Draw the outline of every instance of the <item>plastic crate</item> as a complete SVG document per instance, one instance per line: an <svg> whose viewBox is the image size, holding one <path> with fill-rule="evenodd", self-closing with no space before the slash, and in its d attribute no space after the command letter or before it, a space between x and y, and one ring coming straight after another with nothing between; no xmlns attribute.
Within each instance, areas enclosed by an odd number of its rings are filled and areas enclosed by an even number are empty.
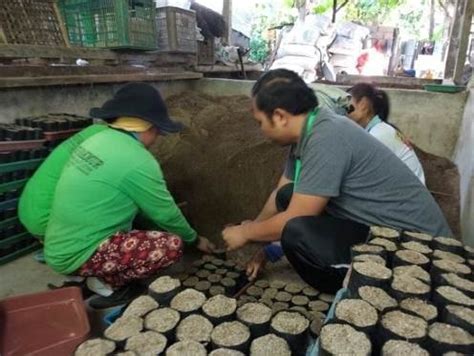
<svg viewBox="0 0 474 356"><path fill-rule="evenodd" d="M67 36L62 26L60 16L54 0L5 0L0 2L0 43L15 44L43 45L46 46L67 46L68 44L66 40Z"/></svg>
<svg viewBox="0 0 474 356"><path fill-rule="evenodd" d="M128 49L151 50L156 49L155 5L153 0L60 0L59 5L67 30L70 44L74 46L119 49Z"/></svg>
<svg viewBox="0 0 474 356"><path fill-rule="evenodd" d="M215 48L214 37L212 37L212 38L201 41L198 42L198 56L197 60L199 65L214 65L216 61L215 54Z"/></svg>
<svg viewBox="0 0 474 356"><path fill-rule="evenodd" d="M196 13L192 10L187 10L176 7L162 7L156 9L157 46L159 52L197 53L196 26Z"/></svg>

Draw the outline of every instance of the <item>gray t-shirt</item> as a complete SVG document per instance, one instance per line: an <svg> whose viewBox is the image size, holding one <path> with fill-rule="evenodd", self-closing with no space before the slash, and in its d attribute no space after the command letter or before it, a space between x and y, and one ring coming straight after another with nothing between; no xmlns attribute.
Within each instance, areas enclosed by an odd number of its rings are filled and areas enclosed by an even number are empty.
<svg viewBox="0 0 474 356"><path fill-rule="evenodd" d="M313 126L311 133L292 148L285 172L286 177L292 180L296 157L301 157L301 167L300 178L295 187L295 193L330 197L326 210L330 214L336 217L352 220L367 225L382 225L412 231L417 231L439 236L452 236L451 231L439 207L427 189L406 165L385 146L349 119L339 116L327 109L321 108Z"/></svg>

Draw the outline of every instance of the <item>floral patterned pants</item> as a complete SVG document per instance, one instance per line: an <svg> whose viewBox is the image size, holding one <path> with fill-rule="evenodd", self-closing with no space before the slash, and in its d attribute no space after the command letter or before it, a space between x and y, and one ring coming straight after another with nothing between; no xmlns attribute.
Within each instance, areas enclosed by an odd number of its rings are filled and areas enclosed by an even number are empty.
<svg viewBox="0 0 474 356"><path fill-rule="evenodd" d="M126 233L120 232L101 243L94 255L77 271L77 274L84 277L98 277L110 285L115 289L119 288L135 280L148 278L152 276L159 270L169 266L179 260L183 253L183 241L177 236L169 233L156 231L146 231L134 230Z"/></svg>

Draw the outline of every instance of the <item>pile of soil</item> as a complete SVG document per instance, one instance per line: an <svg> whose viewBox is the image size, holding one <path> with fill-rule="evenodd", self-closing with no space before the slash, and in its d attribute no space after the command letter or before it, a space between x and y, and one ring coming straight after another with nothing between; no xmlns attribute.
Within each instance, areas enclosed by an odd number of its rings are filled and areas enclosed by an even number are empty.
<svg viewBox="0 0 474 356"><path fill-rule="evenodd" d="M187 129L180 134L161 137L150 151L158 158L164 172L168 186L177 202L189 202L184 211L190 222L200 233L215 239L219 237L224 224L239 222L256 216L282 173L288 151L268 141L262 134L250 111L252 101L246 96L237 96L215 97L193 93L183 93L167 99L170 116L186 124Z"/></svg>

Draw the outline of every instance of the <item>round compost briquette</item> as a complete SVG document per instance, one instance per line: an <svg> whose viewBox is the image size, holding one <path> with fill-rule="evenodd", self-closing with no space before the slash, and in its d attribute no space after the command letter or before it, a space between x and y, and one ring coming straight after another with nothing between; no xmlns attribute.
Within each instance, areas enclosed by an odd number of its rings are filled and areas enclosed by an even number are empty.
<svg viewBox="0 0 474 356"><path fill-rule="evenodd" d="M186 279L190 277L190 275L188 273L184 272L180 273L175 277L178 279L183 283Z"/></svg>
<svg viewBox="0 0 474 356"><path fill-rule="evenodd" d="M396 336L400 338L408 341L413 340L418 340L422 339L426 337L428 324L425 319L397 310L386 312L382 317L381 322L382 327L394 334Z"/></svg>
<svg viewBox="0 0 474 356"><path fill-rule="evenodd" d="M212 344L221 347L233 348L238 347L250 341L250 331L248 327L240 322L236 321L231 322L226 322L216 326L212 332L211 336Z"/></svg>
<svg viewBox="0 0 474 356"><path fill-rule="evenodd" d="M137 353L136 353L132 351L124 351L122 352L112 354L115 356L138 356Z"/></svg>
<svg viewBox="0 0 474 356"><path fill-rule="evenodd" d="M126 341L125 350L129 351L133 351L139 355L148 356L158 355L162 353L165 349L167 342L167 340L165 336L159 333L152 331L148 331L137 334L131 337Z"/></svg>
<svg viewBox="0 0 474 356"><path fill-rule="evenodd" d="M400 233L396 230L391 228L378 226L371 226L370 228L370 232L371 236L375 236L382 237L390 239L398 239L400 235Z"/></svg>
<svg viewBox="0 0 474 356"><path fill-rule="evenodd" d="M223 295L225 294L225 288L223 286L217 285L215 286L211 286L211 289L210 287L209 292L210 296Z"/></svg>
<svg viewBox="0 0 474 356"><path fill-rule="evenodd" d="M309 311L310 318L309 319L310 321L318 319L324 321L326 317L322 312L316 311Z"/></svg>
<svg viewBox="0 0 474 356"><path fill-rule="evenodd" d="M180 341L192 340L197 342L206 343L210 341L210 336L213 329L213 324L206 318L200 315L190 315L181 321L178 325L176 332L176 338Z"/></svg>
<svg viewBox="0 0 474 356"><path fill-rule="evenodd" d="M207 263L212 261L215 257L211 255L203 255L202 258L202 260L206 262Z"/></svg>
<svg viewBox="0 0 474 356"><path fill-rule="evenodd" d="M377 310L372 306L364 300L356 299L345 299L337 303L335 310L335 315L336 319L342 321L358 328L364 328L373 326L377 323L378 317Z"/></svg>
<svg viewBox="0 0 474 356"><path fill-rule="evenodd" d="M222 278L223 278L222 275L216 274L210 274L207 278L208 281L212 284L214 284L219 283Z"/></svg>
<svg viewBox="0 0 474 356"><path fill-rule="evenodd" d="M465 258L456 254L446 251L438 250L434 250L433 254L433 258L435 259L439 259L448 260L456 263L460 263L462 264L466 262Z"/></svg>
<svg viewBox="0 0 474 356"><path fill-rule="evenodd" d="M269 282L268 280L262 279L260 280L258 280L253 284L257 287L264 289L268 288L270 283Z"/></svg>
<svg viewBox="0 0 474 356"><path fill-rule="evenodd" d="M223 276L227 274L229 272L228 269L224 268L219 268L215 271L215 275L216 274Z"/></svg>
<svg viewBox="0 0 474 356"><path fill-rule="evenodd" d="M367 356L372 354L372 346L370 340L365 333L358 331L349 325L337 324L329 324L322 327L319 340L320 342L320 348L326 353L330 355L354 355Z"/></svg>
<svg viewBox="0 0 474 356"><path fill-rule="evenodd" d="M273 304L273 301L271 299L263 298L263 297L259 299L258 302L264 304L269 307L271 308Z"/></svg>
<svg viewBox="0 0 474 356"><path fill-rule="evenodd" d="M309 326L309 320L300 313L291 311L281 311L275 315L271 321L271 328L281 333L294 335L303 333Z"/></svg>
<svg viewBox="0 0 474 356"><path fill-rule="evenodd" d="M310 286L308 286L303 288L302 293L311 300L315 300L320 293L320 292L314 288Z"/></svg>
<svg viewBox="0 0 474 356"><path fill-rule="evenodd" d="M442 271L442 273L450 272L453 273L461 275L468 275L472 273L472 272L471 268L464 264L457 263L449 260L434 260L432 264L434 270L437 274L437 270Z"/></svg>
<svg viewBox="0 0 474 356"><path fill-rule="evenodd" d="M139 333L143 328L143 319L139 317L135 316L127 316L119 318L111 325L104 331L104 336L109 339L115 341L123 341Z"/></svg>
<svg viewBox="0 0 474 356"><path fill-rule="evenodd" d="M474 297L474 282L465 278L463 278L453 273L449 273L445 274L442 274L441 277L442 284L444 285L446 284L455 287L467 295L472 298Z"/></svg>
<svg viewBox="0 0 474 356"><path fill-rule="evenodd" d="M183 282L183 286L187 288L192 288L199 282L199 278L195 276L192 276L188 278Z"/></svg>
<svg viewBox="0 0 474 356"><path fill-rule="evenodd" d="M303 286L299 284L295 283L291 283L287 284L284 290L286 292L293 294L298 294L302 292Z"/></svg>
<svg viewBox="0 0 474 356"><path fill-rule="evenodd" d="M308 306L310 310L324 312L328 310L330 306L328 303L321 300L317 300L313 301L308 302Z"/></svg>
<svg viewBox="0 0 474 356"><path fill-rule="evenodd" d="M199 260L195 260L192 264L192 266L197 267L199 267L197 268L204 266L202 265L207 264L205 263L207 262L202 259L197 259Z"/></svg>
<svg viewBox="0 0 474 356"><path fill-rule="evenodd" d="M274 302L272 306L272 314L274 315L283 310L289 309L289 304L285 302Z"/></svg>
<svg viewBox="0 0 474 356"><path fill-rule="evenodd" d="M172 330L175 329L180 320L180 316L179 312L173 309L169 308L160 308L149 313L145 318L144 324L145 328L160 333L166 334Z"/></svg>
<svg viewBox="0 0 474 356"><path fill-rule="evenodd" d="M284 291L281 291L277 293L275 297L275 300L279 302L290 302L292 298L292 294L289 293Z"/></svg>
<svg viewBox="0 0 474 356"><path fill-rule="evenodd" d="M169 276L164 276L157 278L155 281L150 284L149 289L154 292L158 294L162 294L173 291L181 286L181 281L180 283L179 279L173 278Z"/></svg>
<svg viewBox="0 0 474 356"><path fill-rule="evenodd" d="M312 320L312 316L309 310L308 311L305 307L299 306L293 306L288 309L291 311L297 311L299 312L309 320L311 321Z"/></svg>
<svg viewBox="0 0 474 356"><path fill-rule="evenodd" d="M223 318L232 316L235 312L237 307L237 303L236 299L227 297L223 295L217 295L212 297L206 301L202 307L204 314L209 317L211 321L218 320Z"/></svg>
<svg viewBox="0 0 474 356"><path fill-rule="evenodd" d="M291 351L289 346L286 340L273 334L267 334L269 335L262 336L252 341L250 349L250 356L291 356Z"/></svg>
<svg viewBox="0 0 474 356"><path fill-rule="evenodd" d="M269 288L265 289L262 295L262 298L274 299L275 298L277 293L278 293L278 290L274 288Z"/></svg>
<svg viewBox="0 0 474 356"><path fill-rule="evenodd" d="M206 269L212 272L213 272L219 268L215 265L211 263L207 263L204 265L204 269Z"/></svg>
<svg viewBox="0 0 474 356"><path fill-rule="evenodd" d="M152 310L158 308L159 304L150 296L145 295L139 297L132 301L122 314L122 316L128 316L132 315L141 317L148 313Z"/></svg>
<svg viewBox="0 0 474 356"><path fill-rule="evenodd" d="M200 343L195 341L189 340L181 341L175 343L168 348L166 352L166 356L206 356L207 352L206 348Z"/></svg>
<svg viewBox="0 0 474 356"><path fill-rule="evenodd" d="M251 286L247 288L246 293L248 295L258 298L262 296L263 294L263 289L255 286Z"/></svg>
<svg viewBox="0 0 474 356"><path fill-rule="evenodd" d="M451 252L453 253L462 255L464 251L463 245L460 241L453 238L445 237L435 237L433 240L433 248L441 250Z"/></svg>
<svg viewBox="0 0 474 356"><path fill-rule="evenodd" d="M468 354L472 354L474 350L474 338L470 333L459 327L444 323L436 322L431 325L429 329L428 336L432 352L440 353L452 351L464 353Z"/></svg>
<svg viewBox="0 0 474 356"><path fill-rule="evenodd" d="M176 295L171 301L170 306L174 309L178 311L183 313L187 313L195 311L200 309L205 302L206 298L204 294L194 289L188 288L181 292Z"/></svg>
<svg viewBox="0 0 474 356"><path fill-rule="evenodd" d="M352 264L352 270L350 274L349 280L348 287L352 294L356 294L359 287L367 285L383 288L387 288L389 282L392 275L392 271L386 267L380 264L372 262L356 262ZM321 296L318 298L322 299Z"/></svg>
<svg viewBox="0 0 474 356"><path fill-rule="evenodd" d="M415 251L421 253L425 255L429 255L433 253L433 250L424 244L418 242L412 241L408 242L405 242L401 244L402 247L406 249Z"/></svg>
<svg viewBox="0 0 474 356"><path fill-rule="evenodd" d="M383 254L384 250L385 251L384 247L381 246L364 243L362 244L358 244L351 247L351 249L353 257L355 257L362 254L373 254L378 255Z"/></svg>
<svg viewBox="0 0 474 356"><path fill-rule="evenodd" d="M393 271L393 276L396 277L400 277L405 276L415 278L421 281L425 282L429 284L431 283L431 278L429 273L425 270L419 266L413 265L410 265L406 266L399 266L394 268Z"/></svg>
<svg viewBox="0 0 474 356"><path fill-rule="evenodd" d="M310 301L309 298L303 295L296 295L291 299L291 303L295 306L307 306Z"/></svg>
<svg viewBox="0 0 474 356"><path fill-rule="evenodd" d="M361 254L354 257L352 261L355 262L371 262L378 263L384 266L386 265L386 260L382 257L378 255L365 254Z"/></svg>
<svg viewBox="0 0 474 356"><path fill-rule="evenodd" d="M359 273L365 276L378 279L387 280L392 276L391 270L379 264L371 262L367 262L363 263L358 262L353 264L353 269Z"/></svg>
<svg viewBox="0 0 474 356"><path fill-rule="evenodd" d="M423 299L428 299L431 290L431 286L415 278L404 275L402 275L393 278L391 285L392 295L398 300L400 300L411 297L417 297Z"/></svg>
<svg viewBox="0 0 474 356"><path fill-rule="evenodd" d="M246 295L241 295L239 299L240 300L246 303L251 302L257 302L257 299L254 297Z"/></svg>
<svg viewBox="0 0 474 356"><path fill-rule="evenodd" d="M315 318L311 321L310 326L310 332L313 338L317 339L319 336L321 332L322 327L324 323L324 319L316 318Z"/></svg>
<svg viewBox="0 0 474 356"><path fill-rule="evenodd" d="M255 303L251 302L245 304L237 309L237 319L246 324L263 324L269 322L272 316L272 310L267 306L261 303Z"/></svg>
<svg viewBox="0 0 474 356"><path fill-rule="evenodd" d="M228 268L235 268L236 264L234 261L230 260L226 260L224 263L224 266Z"/></svg>
<svg viewBox="0 0 474 356"><path fill-rule="evenodd" d="M201 279L205 279L209 277L207 276L211 275L211 272L209 270L205 269L203 269L199 270L196 274L196 276L200 278Z"/></svg>
<svg viewBox="0 0 474 356"><path fill-rule="evenodd" d="M403 356L405 355L410 356L430 356L429 352L424 349L420 346L416 344L401 340L390 340L385 343L382 349L381 356Z"/></svg>
<svg viewBox="0 0 474 356"><path fill-rule="evenodd" d="M209 353L209 356L245 356L245 354L239 351L225 348L219 348Z"/></svg>
<svg viewBox="0 0 474 356"><path fill-rule="evenodd" d="M442 321L448 324L458 326L464 329L472 334L474 333L474 310L470 308L461 306L453 305L447 305L443 310L441 320Z"/></svg>
<svg viewBox="0 0 474 356"><path fill-rule="evenodd" d="M414 265L427 266L430 262L429 258L421 253L411 250L400 250L395 252L395 254L393 262L394 266L405 265Z"/></svg>
<svg viewBox="0 0 474 356"><path fill-rule="evenodd" d="M231 272L227 272L225 276L230 279L234 279L234 280L239 278L240 276L240 274L236 272L230 271Z"/></svg>
<svg viewBox="0 0 474 356"><path fill-rule="evenodd" d="M402 235L402 240L407 242L411 241L415 241L427 244L431 243L433 239L433 236L428 234L415 232L411 232L405 231Z"/></svg>
<svg viewBox="0 0 474 356"><path fill-rule="evenodd" d="M319 298L320 300L328 303L332 303L334 301L335 295L325 293L321 293L319 296Z"/></svg>
<svg viewBox="0 0 474 356"><path fill-rule="evenodd" d="M472 307L474 306L474 300L459 290L453 287L449 286L442 286L437 288L436 288L434 293L433 300L438 306L442 306L450 304Z"/></svg>
<svg viewBox="0 0 474 356"><path fill-rule="evenodd" d="M211 288L211 282L210 282L207 280L200 280L194 287L194 289L205 294L207 294L208 293L210 288Z"/></svg>
<svg viewBox="0 0 474 356"><path fill-rule="evenodd" d="M397 250L397 246L396 243L390 240L383 238L375 238L369 241L370 244L384 247L386 251L391 252L395 251Z"/></svg>
<svg viewBox="0 0 474 356"><path fill-rule="evenodd" d="M436 307L427 301L416 298L408 298L400 301L400 309L404 310L404 311L413 313L418 316L423 318L428 322L434 321L438 316L438 311Z"/></svg>
<svg viewBox="0 0 474 356"><path fill-rule="evenodd" d="M284 288L286 284L286 283L280 280L275 280L270 282L270 287L279 290Z"/></svg>
<svg viewBox="0 0 474 356"><path fill-rule="evenodd" d="M112 341L99 338L91 339L86 341L79 345L74 354L76 356L105 356L112 353L116 347L115 343Z"/></svg>
<svg viewBox="0 0 474 356"><path fill-rule="evenodd" d="M220 267L224 266L225 261L221 259L217 258L216 258L211 261L215 266Z"/></svg>
<svg viewBox="0 0 474 356"><path fill-rule="evenodd" d="M380 288L368 286L363 286L358 289L358 296L363 300L367 302L377 309L378 311L382 312L387 309L396 307L398 304L396 300L390 296L387 292Z"/></svg>

